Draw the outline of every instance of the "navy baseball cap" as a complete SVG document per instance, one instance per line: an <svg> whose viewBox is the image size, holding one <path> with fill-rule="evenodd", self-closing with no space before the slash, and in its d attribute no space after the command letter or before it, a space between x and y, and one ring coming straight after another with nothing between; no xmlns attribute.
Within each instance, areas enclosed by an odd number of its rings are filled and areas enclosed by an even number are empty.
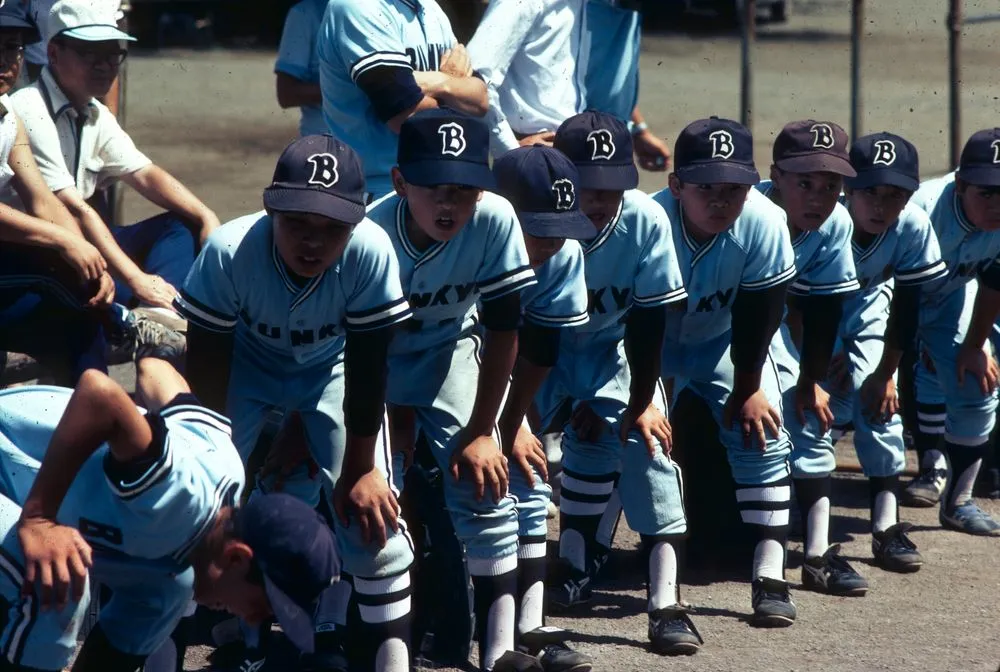
<svg viewBox="0 0 1000 672"><path fill-rule="evenodd" d="M489 166L490 134L488 127L479 119L444 108L419 111L407 119L401 126L397 152L397 166L408 183L426 187L451 184L482 189L491 189L496 185Z"/></svg>
<svg viewBox="0 0 1000 672"><path fill-rule="evenodd" d="M269 210L317 214L349 224L357 224L365 218L367 198L364 172L360 158L352 148L330 134L303 136L287 146L278 161L271 185L264 190L263 203Z"/></svg>
<svg viewBox="0 0 1000 672"><path fill-rule="evenodd" d="M828 172L851 178L856 174L850 162L848 135L837 123L811 120L804 120L787 123L778 135L773 145L772 156L774 165L781 170L795 173Z"/></svg>
<svg viewBox="0 0 1000 672"><path fill-rule="evenodd" d="M966 143L961 154L957 177L967 183L979 186L1000 186L1000 128L993 128L981 130L972 135Z"/></svg>
<svg viewBox="0 0 1000 672"><path fill-rule="evenodd" d="M497 192L512 203L517 214L523 232L538 238L563 238L585 240L594 237L596 230L590 220L580 210L576 195L577 187L580 180L577 169L571 161L558 150L540 145L521 147L508 152L494 162L493 170L497 185Z"/></svg>
<svg viewBox="0 0 1000 672"><path fill-rule="evenodd" d="M297 498L284 493L255 494L236 513L236 530L240 539L252 549L255 561L260 569L271 608L285 635L300 651L308 653L314 651L315 614L322 593L340 578L341 565L333 534L321 516L312 508Z"/></svg>
<svg viewBox="0 0 1000 672"><path fill-rule="evenodd" d="M589 110L566 119L557 130L553 146L566 155L577 168L580 178L579 187L586 189L621 191L637 188L639 179L635 164L632 136L625 124L615 116L593 110Z"/></svg>
<svg viewBox="0 0 1000 672"><path fill-rule="evenodd" d="M27 45L39 42L41 38L40 31L34 22L29 19L25 7L26 3L16 0L9 0L0 5L0 30L18 30L22 36L23 44Z"/></svg>
<svg viewBox="0 0 1000 672"><path fill-rule="evenodd" d="M900 136L885 131L861 137L854 142L850 151L850 160L857 176L845 178L845 185L853 189L862 189L875 186L886 185L894 186L910 191L916 191L919 185L919 162L917 149L913 144Z"/></svg>
<svg viewBox="0 0 1000 672"><path fill-rule="evenodd" d="M674 172L681 181L693 184L733 184L756 185L761 179L755 167L753 155L753 140L749 129L735 121L713 116L693 122L683 129L677 138L673 154Z"/></svg>

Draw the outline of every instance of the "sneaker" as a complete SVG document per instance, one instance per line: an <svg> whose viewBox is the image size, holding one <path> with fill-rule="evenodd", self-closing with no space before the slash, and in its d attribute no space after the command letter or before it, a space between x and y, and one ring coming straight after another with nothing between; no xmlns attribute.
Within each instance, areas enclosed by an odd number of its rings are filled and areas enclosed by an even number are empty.
<svg viewBox="0 0 1000 672"><path fill-rule="evenodd" d="M263 649L259 648L248 648L240 641L230 643L216 649L210 654L209 659L212 670L223 672L262 672L266 661Z"/></svg>
<svg viewBox="0 0 1000 672"><path fill-rule="evenodd" d="M796 616L796 609L791 597L788 583L784 581L763 577L754 580L752 584L752 604L754 612L750 622L754 627L788 627L794 623Z"/></svg>
<svg viewBox="0 0 1000 672"><path fill-rule="evenodd" d="M592 599L591 578L590 574L577 569L564 559L560 559L554 573L556 579L547 589L547 602L551 608L559 610L567 610L588 603Z"/></svg>
<svg viewBox="0 0 1000 672"><path fill-rule="evenodd" d="M299 672L348 672L348 663L343 644L343 640L337 631L316 633L314 651L310 653L301 653L299 660Z"/></svg>
<svg viewBox="0 0 1000 672"><path fill-rule="evenodd" d="M970 499L946 513L943 506L940 515L940 523L944 528L979 536L1000 536L1000 525L986 512L981 509L974 501Z"/></svg>
<svg viewBox="0 0 1000 672"><path fill-rule="evenodd" d="M550 500L547 504L546 511L546 517L549 521L557 518L559 514L558 506L554 502Z"/></svg>
<svg viewBox="0 0 1000 672"><path fill-rule="evenodd" d="M188 322L174 310L160 307L143 306L132 309L132 312L140 316L146 317L174 331L181 333L186 333L188 328Z"/></svg>
<svg viewBox="0 0 1000 672"><path fill-rule="evenodd" d="M806 558L802 566L802 584L804 588L818 592L839 596L862 596L867 592L868 584L840 554L841 547L838 543L830 547L821 557Z"/></svg>
<svg viewBox="0 0 1000 672"><path fill-rule="evenodd" d="M562 628L550 626L544 626L526 633L520 637L520 643L517 648L518 652L535 657L544 672L590 672L594 666L592 658L569 647L565 642L570 633Z"/></svg>
<svg viewBox="0 0 1000 672"><path fill-rule="evenodd" d="M151 357L167 360L176 366L182 362L186 353L186 338L180 333L168 328L144 314L131 311L126 318L125 327L132 353L135 360Z"/></svg>
<svg viewBox="0 0 1000 672"><path fill-rule="evenodd" d="M653 652L663 655L692 655L698 651L703 643L702 638L695 627L688 614L688 610L678 604L649 613L648 637L650 641L650 647Z"/></svg>
<svg viewBox="0 0 1000 672"><path fill-rule="evenodd" d="M913 526L909 523L902 522L894 525L883 531L872 533L872 551L876 565L887 571L906 573L918 571L922 566L924 561L916 546L907 535L907 531Z"/></svg>
<svg viewBox="0 0 1000 672"><path fill-rule="evenodd" d="M944 491L947 481L947 469L926 468L922 470L920 474L912 480L901 493L900 502L903 506L918 508L927 508L937 505Z"/></svg>

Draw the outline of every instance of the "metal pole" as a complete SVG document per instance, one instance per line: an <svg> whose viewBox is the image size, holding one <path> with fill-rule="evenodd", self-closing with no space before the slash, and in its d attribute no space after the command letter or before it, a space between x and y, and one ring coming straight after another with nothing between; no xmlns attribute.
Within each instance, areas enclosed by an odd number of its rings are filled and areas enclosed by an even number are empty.
<svg viewBox="0 0 1000 672"><path fill-rule="evenodd" d="M752 131L752 49L755 38L756 6L755 0L743 0L743 13L741 21L741 89L740 93L741 123Z"/></svg>
<svg viewBox="0 0 1000 672"><path fill-rule="evenodd" d="M863 105L861 95L861 52L862 34L864 27L864 0L852 0L851 56L851 121L850 134L853 141L862 135L861 118Z"/></svg>
<svg viewBox="0 0 1000 672"><path fill-rule="evenodd" d="M121 227L124 223L124 189L119 180L110 187L108 195L110 200L109 207L111 213L112 225ZM128 69L127 58L119 70L118 79L117 106L117 114L116 119L123 130L126 126L126 88ZM121 4L122 18L119 22L119 28L128 33L128 22L131 6L129 0L123 0Z"/></svg>
<svg viewBox="0 0 1000 672"><path fill-rule="evenodd" d="M950 7L947 19L947 25L949 33L949 62L950 156L951 162L947 169L952 170L958 165L962 146L961 115L961 69L960 56L961 52L962 0L950 0Z"/></svg>

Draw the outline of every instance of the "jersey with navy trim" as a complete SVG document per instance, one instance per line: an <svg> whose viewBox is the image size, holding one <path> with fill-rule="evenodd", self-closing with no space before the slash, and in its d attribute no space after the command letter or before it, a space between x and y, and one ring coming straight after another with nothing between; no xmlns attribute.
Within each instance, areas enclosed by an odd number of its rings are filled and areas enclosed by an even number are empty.
<svg viewBox="0 0 1000 672"><path fill-rule="evenodd" d="M856 242L851 242L855 265L862 288L866 294L879 288L891 279L896 286L921 285L941 280L947 276L947 269L941 257L940 248L929 218L925 212L912 204L906 204L895 224L876 236L868 245L863 247Z"/></svg>
<svg viewBox="0 0 1000 672"><path fill-rule="evenodd" d="M484 192L470 220L454 238L446 242L436 242L422 252L413 245L406 232L407 201L394 194L379 200L369 208L368 217L383 228L388 235L399 261L399 278L413 313L413 321L394 336L389 354L411 353L456 341L476 324L476 303L480 300L489 301L536 284L516 215L510 203L496 194Z"/></svg>
<svg viewBox="0 0 1000 672"><path fill-rule="evenodd" d="M588 298L583 251L578 241L567 239L559 251L534 270L537 282L522 291L521 304L523 320L542 327L555 328L580 326L588 322Z"/></svg>
<svg viewBox="0 0 1000 672"><path fill-rule="evenodd" d="M799 296L817 296L838 294L855 291L860 288L850 246L853 230L853 223L847 209L838 202L831 214L815 231L801 231L791 239L795 257L796 275L788 291ZM764 180L754 187L767 197L772 198L774 191L772 181Z"/></svg>
<svg viewBox="0 0 1000 672"><path fill-rule="evenodd" d="M997 262L1000 254L1000 232L988 232L975 228L962 211L955 183L955 173L943 177L923 182L909 202L927 213L939 242L942 258L947 268L947 277L929 284L922 294L923 299L931 300L935 297L949 294L961 288L981 272Z"/></svg>
<svg viewBox="0 0 1000 672"><path fill-rule="evenodd" d="M401 76L417 71L433 71L439 68L442 55L457 42L448 19L435 0L330 0L317 40L324 118L333 135L348 141L363 159L369 192L379 195L391 192L390 168L395 165L398 137L377 114L368 94L358 86L358 80L367 72L380 67L398 69Z"/></svg>
<svg viewBox="0 0 1000 672"><path fill-rule="evenodd" d="M316 46L317 31L325 14L326 0L301 0L292 6L287 13L274 69L276 73L283 73L303 82L319 85L319 68ZM310 104L299 106L301 116L299 127L301 136L328 133L320 105Z"/></svg>
<svg viewBox="0 0 1000 672"><path fill-rule="evenodd" d="M244 466L232 442L229 419L199 405L193 395L182 395L150 418L155 441L162 446L161 456L146 467L143 473L124 482L116 476L106 443L85 461L69 489L58 512L57 521L77 529L94 550L95 570L99 572L102 558L139 569L153 564L176 568L183 567L190 552L209 530L220 508L237 504L244 484ZM55 429L74 391L53 386L33 386L0 391L0 492L22 506L32 486Z"/></svg>
<svg viewBox="0 0 1000 672"><path fill-rule="evenodd" d="M671 235L671 223L663 209L646 194L637 190L625 191L615 216L595 237L583 244L588 300L589 322L574 329L580 339L621 340L624 336L624 318L631 307L653 307L679 302L687 297Z"/></svg>
<svg viewBox="0 0 1000 672"><path fill-rule="evenodd" d="M673 228L674 245L677 252L684 283L689 295L685 312L668 312L665 342L665 353L671 342L692 345L708 342L729 332L731 328L731 311L736 294L741 290L760 291L789 281L796 276L795 256L791 243L784 211L758 191L751 189L740 215L728 230L700 244L689 235L684 225L680 203L667 188L653 195L675 224Z"/></svg>
<svg viewBox="0 0 1000 672"><path fill-rule="evenodd" d="M363 220L354 229L340 259L320 275L308 280L301 286L291 277L274 243L272 217L262 212L236 219L214 231L196 260L174 305L191 322L215 332L235 332L237 347L244 347L263 357L277 357L281 366L334 360L342 356L347 331L370 331L406 320L411 313L400 288L398 264L386 233L369 220Z"/></svg>

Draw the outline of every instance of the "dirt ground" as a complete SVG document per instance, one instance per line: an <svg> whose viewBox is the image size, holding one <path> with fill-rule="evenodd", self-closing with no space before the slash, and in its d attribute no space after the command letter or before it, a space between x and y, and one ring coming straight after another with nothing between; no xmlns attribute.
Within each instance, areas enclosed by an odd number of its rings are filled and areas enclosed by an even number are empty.
<svg viewBox="0 0 1000 672"><path fill-rule="evenodd" d="M832 533L872 585L865 598L831 598L796 590L800 622L785 631L760 631L748 627L749 587L745 583L719 582L684 587L684 597L698 608L694 618L707 642L702 652L690 659L659 661L644 650L646 624L644 594L638 575L626 576L598 595L593 608L584 617L551 619L582 634L581 649L596 657L597 670L635 670L653 665L679 670L995 670L1000 659L995 611L1000 591L995 565L999 540L972 538L939 530L935 510L903 510L903 516L917 525L913 537L926 558L926 568L912 576L891 575L871 566L866 528L867 494L855 476L838 479ZM127 126L140 148L195 190L225 220L261 208L260 191L268 183L277 154L296 134L296 113L278 110L273 89L273 53L194 51L136 55L129 60ZM892 130L911 139L921 150L924 175L948 171L946 2L942 0L881 0L868 3L863 58L863 131ZM754 58L754 126L759 169L766 174L771 140L785 121L798 118L832 119L849 126L849 0L800 0L792 3L792 18L787 25L762 26ZM641 106L652 128L671 142L687 121L713 114L739 119L739 40L701 26L699 30L647 36L643 51ZM999 25L975 25L964 31L964 134L996 124L1000 97L1000 72L995 68ZM1000 0L964 2L968 16L1000 12ZM625 530L618 538L619 555L626 560L634 552L637 536ZM155 210L127 197L125 218L135 220ZM792 543L789 578L798 582L801 545ZM641 187L651 191L665 185L664 175L644 174ZM186 669L202 669L204 650L193 651ZM985 504L996 515L1000 506Z"/></svg>

